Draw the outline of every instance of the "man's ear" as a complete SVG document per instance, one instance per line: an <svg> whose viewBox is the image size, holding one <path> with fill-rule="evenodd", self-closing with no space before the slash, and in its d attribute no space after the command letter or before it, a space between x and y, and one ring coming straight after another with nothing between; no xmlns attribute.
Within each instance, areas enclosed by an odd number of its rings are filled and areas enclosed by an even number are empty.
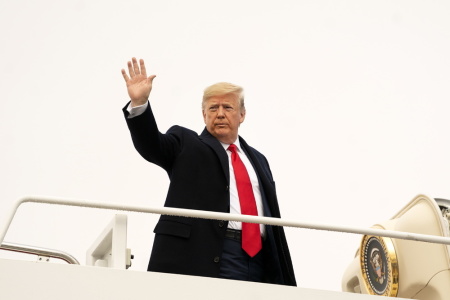
<svg viewBox="0 0 450 300"><path fill-rule="evenodd" d="M240 116L240 123L243 123L245 119L246 113L245 107L244 109L241 109Z"/></svg>
<svg viewBox="0 0 450 300"><path fill-rule="evenodd" d="M204 121L205 125L206 123L206 114L204 109L202 109L202 113Z"/></svg>

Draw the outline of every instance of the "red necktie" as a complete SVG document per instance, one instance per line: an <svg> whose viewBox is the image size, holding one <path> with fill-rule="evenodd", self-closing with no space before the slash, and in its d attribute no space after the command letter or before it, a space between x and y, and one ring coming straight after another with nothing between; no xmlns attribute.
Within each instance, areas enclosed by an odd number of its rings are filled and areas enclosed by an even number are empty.
<svg viewBox="0 0 450 300"><path fill-rule="evenodd" d="M237 147L232 143L228 148L231 152L231 160L234 171L238 193L241 211L241 214L248 215L258 215L255 198L250 180L249 175L244 165L237 152ZM251 223L242 223L242 248L250 257L254 257L262 248L262 245L259 224Z"/></svg>

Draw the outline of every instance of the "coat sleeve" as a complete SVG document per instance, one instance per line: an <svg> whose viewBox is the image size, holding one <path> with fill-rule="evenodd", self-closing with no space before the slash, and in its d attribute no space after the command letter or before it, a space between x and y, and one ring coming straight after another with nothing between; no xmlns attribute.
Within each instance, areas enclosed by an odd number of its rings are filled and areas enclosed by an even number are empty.
<svg viewBox="0 0 450 300"><path fill-rule="evenodd" d="M128 118L129 113L126 109L127 105L123 109L124 115L129 129L130 131L133 143L136 149L144 159L161 167L167 171L170 176L170 171L177 156L181 151L183 135L184 133L181 127L177 126L171 127L165 135L159 131L150 105L149 104L144 113L138 116L132 118Z"/></svg>

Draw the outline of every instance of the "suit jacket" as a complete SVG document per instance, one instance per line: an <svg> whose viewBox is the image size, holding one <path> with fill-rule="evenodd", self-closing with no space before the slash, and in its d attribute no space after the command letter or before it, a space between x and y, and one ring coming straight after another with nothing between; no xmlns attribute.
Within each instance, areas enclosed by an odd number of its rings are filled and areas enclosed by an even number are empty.
<svg viewBox="0 0 450 300"><path fill-rule="evenodd" d="M221 143L205 129L200 136L193 131L179 126L173 126L164 134L160 133L150 106L142 115L129 119L126 107L123 109L134 145L142 157L166 170L171 181L164 206L220 212L229 212L230 199L229 188L229 172L228 157ZM162 215L154 230L155 237L148 269L152 271L213 277L218 277L224 237L227 226L227 221L208 220ZM267 237L264 246L266 257L266 282L296 286L295 277L288 247L283 228L275 226L266 226ZM280 217L280 213L274 183L268 162L262 154L247 144L243 138L239 137L241 146L249 158L258 176L266 216Z"/></svg>

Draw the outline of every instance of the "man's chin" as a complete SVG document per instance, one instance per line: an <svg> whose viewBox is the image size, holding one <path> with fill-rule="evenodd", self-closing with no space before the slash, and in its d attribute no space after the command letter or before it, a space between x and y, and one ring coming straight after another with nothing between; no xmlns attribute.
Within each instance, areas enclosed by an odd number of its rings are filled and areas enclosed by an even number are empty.
<svg viewBox="0 0 450 300"><path fill-rule="evenodd" d="M226 137L229 135L230 135L230 131L226 129L217 129L214 131L214 135L217 137L225 138Z"/></svg>
<svg viewBox="0 0 450 300"><path fill-rule="evenodd" d="M215 137L221 142L227 144L235 143L234 142L237 137L236 137L228 130L216 130L211 134Z"/></svg>

